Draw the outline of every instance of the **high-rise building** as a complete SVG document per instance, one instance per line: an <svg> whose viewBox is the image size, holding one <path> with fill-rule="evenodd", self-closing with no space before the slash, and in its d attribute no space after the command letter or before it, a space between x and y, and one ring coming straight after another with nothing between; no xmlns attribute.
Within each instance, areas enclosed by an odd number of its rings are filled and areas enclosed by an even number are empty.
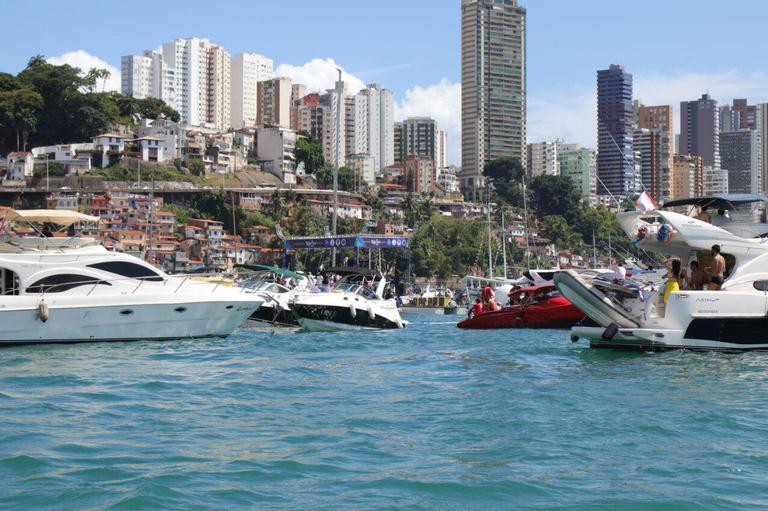
<svg viewBox="0 0 768 511"><path fill-rule="evenodd" d="M336 89L330 89L324 94L312 93L304 96L296 101L294 105L296 130L300 132L306 132L321 143L324 158L332 165L336 166L336 127L338 98ZM341 117L339 155L340 159L339 166L345 165L347 155L345 145L346 139L344 117L345 103L342 99L341 106L342 110ZM342 86L342 98L344 98L344 83L337 82L337 87Z"/></svg>
<svg viewBox="0 0 768 511"><path fill-rule="evenodd" d="M634 157L633 137L634 110L632 101L633 87L632 75L624 70L622 65L611 64L608 69L598 71L597 78L598 155L597 160L598 195L629 196L635 192L636 177Z"/></svg>
<svg viewBox="0 0 768 511"><path fill-rule="evenodd" d="M701 197L704 193L704 184L702 160L700 156L675 154L673 156L673 164L671 169L670 188L669 199L674 200L683 199L691 197Z"/></svg>
<svg viewBox="0 0 768 511"><path fill-rule="evenodd" d="M558 158L559 174L570 178L579 191L583 202L592 205L596 203L596 153L594 149L582 147L578 144L570 144L560 143L558 149Z"/></svg>
<svg viewBox="0 0 768 511"><path fill-rule="evenodd" d="M529 143L527 146L527 173L529 177L534 177L542 175L559 175L560 171L558 161L558 147L561 141L556 141L552 142L547 142Z"/></svg>
<svg viewBox="0 0 768 511"><path fill-rule="evenodd" d="M438 169L442 169L446 168L448 164L447 157L447 133L442 130L438 130L437 136L436 159L435 163Z"/></svg>
<svg viewBox="0 0 768 511"><path fill-rule="evenodd" d="M703 94L699 100L680 102L680 115L681 119L680 126L680 145L677 153L701 156L705 167L721 168L719 144L719 111L716 100L711 99L708 94Z"/></svg>
<svg viewBox="0 0 768 511"><path fill-rule="evenodd" d="M262 125L272 125L286 128L290 128L290 116L292 89L292 83L290 78L286 77L277 77L272 79L258 82L257 91L258 112L257 115L257 124Z"/></svg>
<svg viewBox="0 0 768 511"><path fill-rule="evenodd" d="M728 171L728 187L730 193L745 193L758 194L762 193L762 145L758 130L740 129L736 131L719 133L719 141L722 167Z"/></svg>
<svg viewBox="0 0 768 511"><path fill-rule="evenodd" d="M141 99L148 97L162 99L170 106L176 108L176 76L175 69L167 65L161 52L154 50L146 50L143 55L133 55L123 56L121 60L121 90L122 94Z"/></svg>
<svg viewBox="0 0 768 511"><path fill-rule="evenodd" d="M435 191L436 175L436 170L434 160L419 157L415 155L408 155L403 162L404 166L404 174L408 191L421 194L428 194Z"/></svg>
<svg viewBox="0 0 768 511"><path fill-rule="evenodd" d="M761 145L762 167L761 172L763 188L762 194L768 192L768 103L762 103L755 106L755 128L761 136Z"/></svg>
<svg viewBox="0 0 768 511"><path fill-rule="evenodd" d="M525 169L526 162L526 9L518 4L517 0L461 0L462 121L462 160L461 185L466 198L476 200L482 197L486 185L482 175L486 163L497 158L514 157L519 159Z"/></svg>
<svg viewBox="0 0 768 511"><path fill-rule="evenodd" d="M729 193L729 179L728 170L709 166L703 166L703 191L702 195L712 195Z"/></svg>
<svg viewBox="0 0 768 511"><path fill-rule="evenodd" d="M436 161L438 160L438 133L437 124L435 120L428 117L413 117L394 124L394 163L403 163L407 157L413 155L418 157Z"/></svg>
<svg viewBox="0 0 768 511"><path fill-rule="evenodd" d="M662 129L671 135L674 133L673 126L673 109L671 105L663 105L647 106L640 104L638 105L637 126L638 129Z"/></svg>
<svg viewBox="0 0 768 511"><path fill-rule="evenodd" d="M646 191L656 200L663 200L670 196L670 163L672 159L670 133L664 129L653 128L653 129L636 129L633 136L633 142L638 158L642 188Z"/></svg>
<svg viewBox="0 0 768 511"><path fill-rule="evenodd" d="M375 84L371 84L357 93L354 100L354 127L353 148L350 154L363 155L367 154L373 157L377 175L380 175L381 169L394 163L394 105L392 92Z"/></svg>
<svg viewBox="0 0 768 511"><path fill-rule="evenodd" d="M256 125L258 113L258 82L273 78L273 60L254 53L240 53L232 57L231 64L231 126L237 128Z"/></svg>
<svg viewBox="0 0 768 511"><path fill-rule="evenodd" d="M207 39L189 38L182 38L163 44L161 50L163 63L175 72L175 104L171 104L180 114L182 122L194 126L205 126L221 129L229 129L231 122L230 116L231 98L230 55L223 47L211 43Z"/></svg>

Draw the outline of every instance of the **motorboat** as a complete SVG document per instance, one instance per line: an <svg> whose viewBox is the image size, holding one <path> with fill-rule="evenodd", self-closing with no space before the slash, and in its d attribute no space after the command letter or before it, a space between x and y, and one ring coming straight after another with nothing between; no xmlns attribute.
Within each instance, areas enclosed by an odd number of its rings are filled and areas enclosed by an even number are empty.
<svg viewBox="0 0 768 511"><path fill-rule="evenodd" d="M768 196L753 194L736 193L732 194L722 194L674 200L665 202L663 208L685 209L687 207L691 216L696 212L692 208L699 208L709 212L712 224L740 237L747 238L768 236L768 223L766 217L766 204L768 204Z"/></svg>
<svg viewBox="0 0 768 511"><path fill-rule="evenodd" d="M258 295L264 299L262 305L249 316L248 321L250 322L267 324L273 326L298 327L299 323L291 311L290 301L297 296L308 291L308 280L305 276L289 270L272 266L243 264L235 267L239 269L244 269L256 272L254 276L238 283L250 293ZM279 281L291 280L295 283L291 288Z"/></svg>
<svg viewBox="0 0 768 511"><path fill-rule="evenodd" d="M509 297L511 304L495 311L488 311L465 319L458 323L458 328L471 329L524 328L564 329L570 328L585 318L584 313L564 298L551 282L540 285L524 287L512 291Z"/></svg>
<svg viewBox="0 0 768 511"><path fill-rule="evenodd" d="M555 275L555 284L565 297L585 313L594 325L575 326L572 330L572 340L587 339L592 347L631 348L650 350L680 349L737 351L768 348L768 243L759 238L744 238L709 223L676 212L660 210L646 213L632 212L619 214L618 219L624 231L646 250L679 258L684 266L694 258L703 269L711 264L710 248L718 244L726 261L726 277L721 290L682 290L670 293L666 304L662 299L662 288L655 285L625 285L589 279L570 271Z"/></svg>
<svg viewBox="0 0 768 511"><path fill-rule="evenodd" d="M98 222L99 218L65 210L19 210L0 208L0 340L0 344L24 344L104 341L164 340L190 338L227 337L264 301L258 296L246 293L241 288L196 280L190 275L172 276L131 255L108 251L93 238L75 236L57 237L17 237L9 227L13 223L21 222L54 224L63 227L80 222Z"/></svg>
<svg viewBox="0 0 768 511"><path fill-rule="evenodd" d="M334 273L343 278L328 292L305 293L297 296L289 302L291 310L302 328L309 331L328 331L370 329L397 329L406 327L409 323L401 318L395 299L384 299L383 295L387 282L385 277L377 272L363 269L347 268L343 269L334 269Z"/></svg>
<svg viewBox="0 0 768 511"><path fill-rule="evenodd" d="M464 289L465 294L470 303L473 303L477 297L481 296L484 289L489 286L493 289L496 301L499 303L507 303L509 292L516 287L527 286L536 286L551 283L555 273L561 270L556 269L536 269L532 268L523 272L521 276L514 279L499 277L489 277L467 276L460 281L460 287Z"/></svg>

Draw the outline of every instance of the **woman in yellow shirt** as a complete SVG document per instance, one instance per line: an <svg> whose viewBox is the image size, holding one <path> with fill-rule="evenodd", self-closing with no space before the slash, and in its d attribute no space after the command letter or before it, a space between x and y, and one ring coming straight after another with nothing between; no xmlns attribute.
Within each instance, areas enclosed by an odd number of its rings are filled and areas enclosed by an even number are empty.
<svg viewBox="0 0 768 511"><path fill-rule="evenodd" d="M663 300L666 305L670 293L675 292L680 290L681 270L681 263L679 259L673 259L671 263L671 270L667 274L667 282L663 297Z"/></svg>

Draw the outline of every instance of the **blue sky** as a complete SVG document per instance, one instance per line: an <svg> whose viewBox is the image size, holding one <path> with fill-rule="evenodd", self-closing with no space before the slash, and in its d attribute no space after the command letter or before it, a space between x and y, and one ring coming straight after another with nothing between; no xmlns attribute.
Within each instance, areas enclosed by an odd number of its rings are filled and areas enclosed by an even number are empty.
<svg viewBox="0 0 768 511"><path fill-rule="evenodd" d="M39 53L53 58L79 49L119 69L120 55L140 52L176 37L202 36L235 52L252 51L272 57L287 72L302 76L334 64L324 60L311 67L302 67L312 59L333 59L363 82L378 82L392 89L398 99L397 116L424 114L435 116L449 133L452 161L458 159L458 102L460 4L458 0L392 0L385 2L339 0L320 3L306 0L278 1L133 1L127 3L47 0L4 4L1 34L0 71L18 72L30 56ZM529 140L560 137L594 146L594 71L614 62L623 63L636 77L635 94L648 103L672 103L695 98L708 89L719 101L744 96L755 101L768 100L768 76L764 57L768 44L762 26L768 17L768 3L755 0L732 2L681 0L626 2L614 0L531 0L522 2L528 9L528 56ZM75 63L82 61L82 54L67 57Z"/></svg>

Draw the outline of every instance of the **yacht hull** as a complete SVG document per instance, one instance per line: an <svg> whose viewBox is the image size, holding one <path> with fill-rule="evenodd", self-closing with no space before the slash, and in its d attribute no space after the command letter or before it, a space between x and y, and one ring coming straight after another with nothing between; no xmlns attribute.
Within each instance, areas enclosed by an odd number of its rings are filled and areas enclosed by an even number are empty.
<svg viewBox="0 0 768 511"><path fill-rule="evenodd" d="M311 331L329 331L375 329L396 329L404 327L408 322L400 320L398 325L398 320L388 318L380 314L375 314L372 318L366 309L356 309L354 316L349 306L339 306L324 304L320 305L316 304L292 303L291 309L299 324L305 329ZM395 314L398 310L394 309Z"/></svg>
<svg viewBox="0 0 768 511"><path fill-rule="evenodd" d="M604 335L606 329L601 327L575 327L571 330L573 339L586 339L592 348L622 349L652 351L679 350L739 352L744 351L768 351L768 317L744 317L742 318L728 318L694 319L685 330L667 330L655 328L643 328L629 329L621 328L610 338Z"/></svg>
<svg viewBox="0 0 768 511"><path fill-rule="evenodd" d="M98 301L84 304L81 298L76 305L73 300L58 298L45 300L48 307L48 319L42 322L38 305L28 308L0 308L0 345L116 341L162 340L213 337L227 337L262 303L260 298L199 301L186 301L182 300L150 303L133 303L121 296L121 303L111 303L109 298L103 297Z"/></svg>
<svg viewBox="0 0 768 511"><path fill-rule="evenodd" d="M249 316L249 321L272 325L285 326L290 326L294 327L300 325L290 309L282 309L276 312L274 305L270 303L265 303Z"/></svg>

